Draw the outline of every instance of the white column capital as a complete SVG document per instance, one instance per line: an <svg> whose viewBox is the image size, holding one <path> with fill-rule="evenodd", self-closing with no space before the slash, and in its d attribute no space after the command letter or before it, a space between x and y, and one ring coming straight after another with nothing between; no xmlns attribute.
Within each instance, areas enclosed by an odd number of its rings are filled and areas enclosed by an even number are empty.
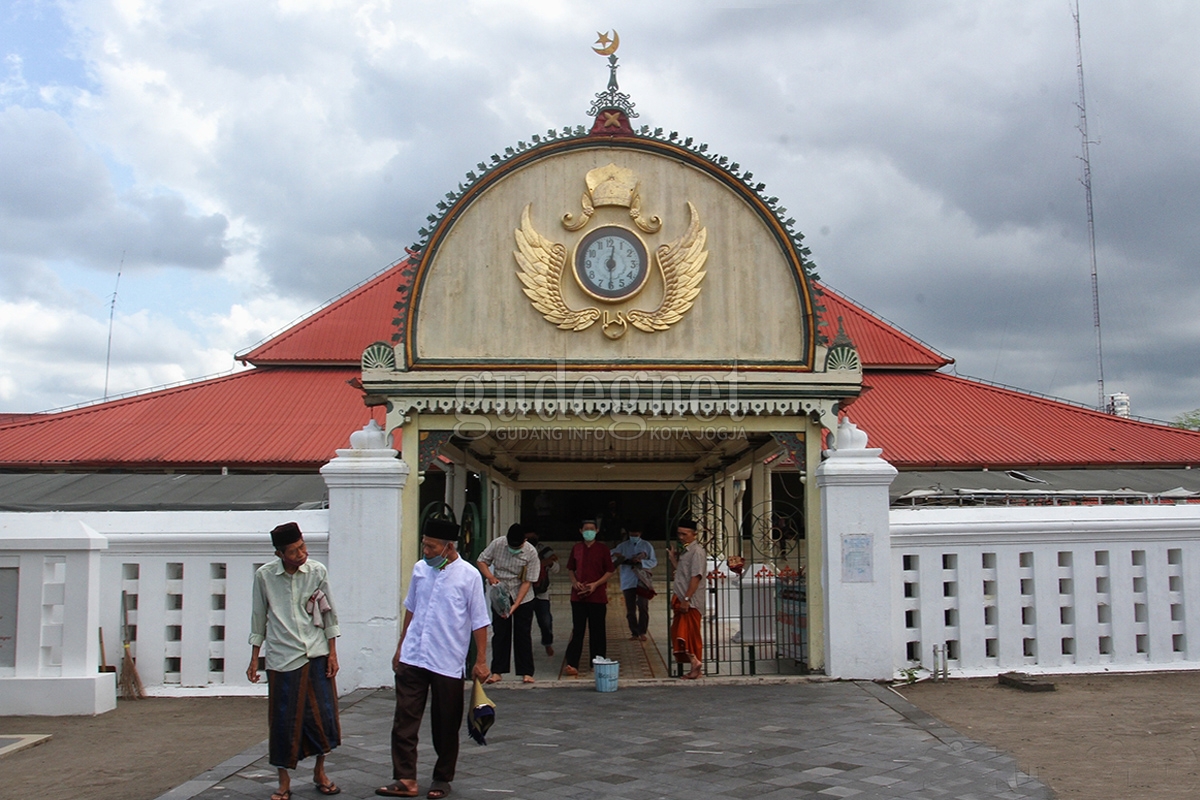
<svg viewBox="0 0 1200 800"><path fill-rule="evenodd" d="M867 448L868 434L845 417L839 425L834 441L836 445L822 452L825 458L816 471L818 486L836 485L847 486L853 485L862 486L889 485L898 473L896 469L882 457L882 448Z"/></svg>

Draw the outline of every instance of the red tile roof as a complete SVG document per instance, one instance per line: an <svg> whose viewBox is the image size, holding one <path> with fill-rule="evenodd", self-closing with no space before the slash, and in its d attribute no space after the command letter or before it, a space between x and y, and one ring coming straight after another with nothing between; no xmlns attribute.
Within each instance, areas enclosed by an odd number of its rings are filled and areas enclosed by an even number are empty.
<svg viewBox="0 0 1200 800"><path fill-rule="evenodd" d="M47 469L200 470L315 471L372 415L346 381L358 376L361 351L373 341L390 341L400 269L395 267L370 280L241 357L259 366L244 372L77 409L0 423L0 469ZM839 315L866 368L865 382L870 388L848 410L890 461L901 468L1050 467L1133 465L1146 467L1200 464L1200 434L1123 419L1067 404L936 372L949 359L863 308L825 288L825 335L835 337Z"/></svg>
<svg viewBox="0 0 1200 800"><path fill-rule="evenodd" d="M883 457L899 468L1097 467L1120 466L1158 467L1200 465L1200 433L1112 416L1074 405L938 372L872 371L865 374L864 385L871 387L845 410L851 420L868 432L870 447L883 447Z"/></svg>
<svg viewBox="0 0 1200 800"><path fill-rule="evenodd" d="M831 342L837 334L840 319L849 337L856 348L865 367L908 369L936 369L951 363L953 359L938 352L867 309L840 295L828 287L822 286L823 294L817 301L826 308L821 317L826 323L820 330Z"/></svg>
<svg viewBox="0 0 1200 800"><path fill-rule="evenodd" d="M398 266L378 275L238 358L252 364L358 365L364 348L375 341L391 342L399 282L409 279ZM859 305L837 294L827 287L821 287L825 294L818 301L826 309L821 316L827 323L821 330L832 341L841 318L866 367L936 369L953 361Z"/></svg>
<svg viewBox="0 0 1200 800"><path fill-rule="evenodd" d="M363 405L361 392L345 383L359 374L357 368L287 368L266 367L54 414L38 415L39 419L0 426L0 468L159 470L163 469L216 470L223 466L236 470L275 471L314 471L333 457L338 447L348 447L348 435L371 419L371 410ZM382 423L382 411L375 412Z"/></svg>
<svg viewBox="0 0 1200 800"><path fill-rule="evenodd" d="M237 356L238 360L257 365L284 364L360 365L362 352L369 345L377 341L391 342L395 327L397 292L402 272L397 265L360 285L246 353Z"/></svg>

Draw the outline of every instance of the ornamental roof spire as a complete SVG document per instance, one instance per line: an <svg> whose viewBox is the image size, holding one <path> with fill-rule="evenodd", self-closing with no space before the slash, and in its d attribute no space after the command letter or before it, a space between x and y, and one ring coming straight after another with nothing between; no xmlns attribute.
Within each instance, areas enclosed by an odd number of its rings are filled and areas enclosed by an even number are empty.
<svg viewBox="0 0 1200 800"><path fill-rule="evenodd" d="M601 135L633 134L629 119L639 117L629 95L620 91L617 78L618 58L615 53L620 43L619 35L615 29L609 32L598 32L598 38L593 49L598 55L607 56L610 72L607 86L605 91L597 93L588 113L596 118L591 133Z"/></svg>

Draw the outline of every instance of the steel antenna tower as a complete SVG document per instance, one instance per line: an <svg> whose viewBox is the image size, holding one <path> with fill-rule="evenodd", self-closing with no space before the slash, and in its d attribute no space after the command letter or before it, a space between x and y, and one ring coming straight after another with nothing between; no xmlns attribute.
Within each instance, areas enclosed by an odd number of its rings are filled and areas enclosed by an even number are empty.
<svg viewBox="0 0 1200 800"><path fill-rule="evenodd" d="M106 353L105 378L104 385L103 400L107 399L108 392L112 345L112 339L115 308L119 286L119 282L123 268L123 263L125 256L125 250L122 254L114 288L110 303L110 316L108 330L108 337Z"/></svg>
<svg viewBox="0 0 1200 800"><path fill-rule="evenodd" d="M1088 131L1080 23L1079 0L1075 0L1072 15L1074 21L1077 58L1079 128L1082 142L1082 181L1085 191L1087 219L1090 250L1091 283L1097 364L1098 410L1106 411L1101 325L1100 303L1099 298L1095 231L1090 161L1090 141Z"/></svg>

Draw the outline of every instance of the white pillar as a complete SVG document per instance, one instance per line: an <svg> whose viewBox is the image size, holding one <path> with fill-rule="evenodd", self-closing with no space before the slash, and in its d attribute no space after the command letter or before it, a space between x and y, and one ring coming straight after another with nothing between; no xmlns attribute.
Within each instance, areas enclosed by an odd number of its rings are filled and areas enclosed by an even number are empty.
<svg viewBox="0 0 1200 800"><path fill-rule="evenodd" d="M329 560L330 583L338 613L341 637L338 641L339 671L338 690L343 695L361 687L391 686L393 680L390 662L400 634L401 578L396 574L401 536L401 494L410 473L409 465L397 458L397 451L388 447L383 430L373 421L350 436L351 448L337 450L337 457L320 469L329 491Z"/></svg>
<svg viewBox="0 0 1200 800"><path fill-rule="evenodd" d="M866 449L867 435L847 419L838 427L836 449L825 451L826 459L815 472L821 494L822 536L825 552L821 574L826 591L825 620L825 674L842 679L889 679L893 677L891 562L888 489L898 470L881 458L881 449Z"/></svg>
<svg viewBox="0 0 1200 800"><path fill-rule="evenodd" d="M0 523L0 566L17 569L17 608L0 608L0 615L16 614L16 637L13 669L0 672L0 715L97 715L116 707L116 674L99 672L99 654L100 558L109 541L87 525L59 514L32 515L16 524Z"/></svg>

